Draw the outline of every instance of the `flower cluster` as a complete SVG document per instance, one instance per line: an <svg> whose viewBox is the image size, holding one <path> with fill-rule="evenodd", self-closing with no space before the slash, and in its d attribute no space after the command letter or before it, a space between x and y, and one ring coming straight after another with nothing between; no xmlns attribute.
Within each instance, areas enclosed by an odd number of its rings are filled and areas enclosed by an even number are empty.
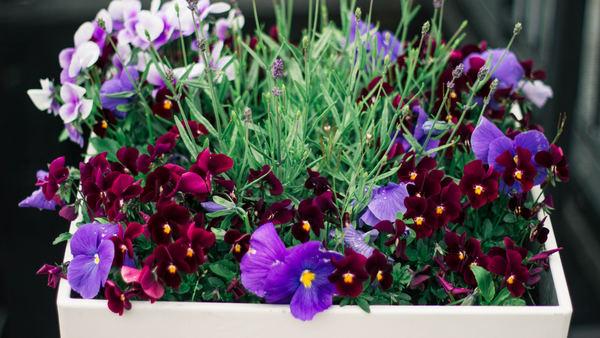
<svg viewBox="0 0 600 338"><path fill-rule="evenodd" d="M403 15L403 34L378 30L378 26L361 20L362 10L342 8L342 29L331 23L315 24L300 41L290 41L290 22L281 16L268 35L243 36L244 17L235 3L211 3L207 0L154 2L148 10L138 1L114 0L92 20L81 25L74 35L74 46L60 52L61 83L41 79L42 88L27 91L36 108L59 115L66 128L60 137L88 147L89 155L74 168L62 156L37 173L37 190L18 205L53 210L76 225L74 233L62 233L54 243L70 240L71 260L55 266L46 264L38 273L48 275L48 284L54 288L63 278L81 298L104 298L110 310L121 315L143 300L289 303L292 316L307 321L334 305L356 304L366 311L375 304L525 304L525 293L534 288L555 249L545 250L549 232L543 222L553 208L552 197L542 198L539 191L569 179L568 159L556 142L563 124L550 144L541 127L529 123L531 110L540 108L553 96L542 69L533 71L533 61L520 61L508 48L489 50L486 43L461 46L459 33L444 41L439 25L424 24L417 40L406 39L406 26L411 19L409 7ZM82 135L86 127L93 132L87 141ZM523 111L520 117L506 112ZM439 0L432 5L443 11Z"/></svg>

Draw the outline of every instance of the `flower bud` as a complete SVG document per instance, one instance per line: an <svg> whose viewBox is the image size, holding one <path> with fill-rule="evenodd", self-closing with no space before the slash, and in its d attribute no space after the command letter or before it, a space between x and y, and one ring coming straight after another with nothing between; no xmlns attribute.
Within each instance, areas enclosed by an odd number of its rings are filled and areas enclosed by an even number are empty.
<svg viewBox="0 0 600 338"><path fill-rule="evenodd" d="M424 35L429 32L430 28L430 22L428 21L423 24L421 34Z"/></svg>
<svg viewBox="0 0 600 338"><path fill-rule="evenodd" d="M406 115L405 116L409 114L410 110L410 107L408 105L404 105L402 108L402 115Z"/></svg>
<svg viewBox="0 0 600 338"><path fill-rule="evenodd" d="M454 78L459 78L463 73L465 68L464 64L460 63L453 71L452 74Z"/></svg>
<svg viewBox="0 0 600 338"><path fill-rule="evenodd" d="M283 75L283 71L284 67L282 59L275 59L272 66L272 75L275 80L280 79L281 79Z"/></svg>
<svg viewBox="0 0 600 338"><path fill-rule="evenodd" d="M176 1L174 6L175 10L179 16L179 5Z"/></svg>
<svg viewBox="0 0 600 338"><path fill-rule="evenodd" d="M299 119L300 118L302 114L300 110L297 110L296 114L296 118Z"/></svg>
<svg viewBox="0 0 600 338"><path fill-rule="evenodd" d="M328 124L323 127L323 128L325 132L329 132L331 130L331 126Z"/></svg>
<svg viewBox="0 0 600 338"><path fill-rule="evenodd" d="M455 85L452 81L448 81L446 84L447 88L449 89L453 89Z"/></svg>
<svg viewBox="0 0 600 338"><path fill-rule="evenodd" d="M477 76L479 81L484 81L484 79L488 76L489 70L485 67L481 67L479 71Z"/></svg>
<svg viewBox="0 0 600 338"><path fill-rule="evenodd" d="M98 26L103 30L106 31L106 27L105 22L102 18L98 18L97 21Z"/></svg>
<svg viewBox="0 0 600 338"><path fill-rule="evenodd" d="M386 66L387 67L390 63L390 56L388 55L386 55L384 59L384 66Z"/></svg>
<svg viewBox="0 0 600 338"><path fill-rule="evenodd" d="M362 12L360 8L361 7L357 7L355 11L355 18L357 23L361 21Z"/></svg>
<svg viewBox="0 0 600 338"><path fill-rule="evenodd" d="M364 178L362 179L367 179L368 177L368 173L366 172L364 172L362 176Z"/></svg>
<svg viewBox="0 0 600 338"><path fill-rule="evenodd" d="M521 23L517 23L515 26L513 31L514 35L515 35L519 34L522 29L522 25Z"/></svg>
<svg viewBox="0 0 600 338"><path fill-rule="evenodd" d="M383 155L381 159L381 162L384 163L388 160L386 159L388 159L386 155Z"/></svg>
<svg viewBox="0 0 600 338"><path fill-rule="evenodd" d="M145 30L145 35L148 41L152 41L149 31L146 29Z"/></svg>
<svg viewBox="0 0 600 338"><path fill-rule="evenodd" d="M497 87L498 85L498 81L499 83L498 79L494 79L490 85L490 91L494 91Z"/></svg>
<svg viewBox="0 0 600 338"><path fill-rule="evenodd" d="M438 8L442 6L442 0L433 0L433 6L434 8Z"/></svg>
<svg viewBox="0 0 600 338"><path fill-rule="evenodd" d="M307 50L309 46L309 40L307 36L304 36L302 40L302 45L303 49Z"/></svg>
<svg viewBox="0 0 600 338"><path fill-rule="evenodd" d="M197 40L197 44L200 51L203 52L206 50L206 40L204 38L200 38L202 39Z"/></svg>

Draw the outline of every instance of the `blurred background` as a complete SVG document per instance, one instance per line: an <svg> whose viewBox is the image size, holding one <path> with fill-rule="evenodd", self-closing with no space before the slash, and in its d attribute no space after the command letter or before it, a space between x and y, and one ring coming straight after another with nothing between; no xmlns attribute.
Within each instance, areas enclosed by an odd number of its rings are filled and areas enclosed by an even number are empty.
<svg viewBox="0 0 600 338"><path fill-rule="evenodd" d="M546 69L548 76L546 83L554 89L554 96L543 109L534 112L534 122L543 126L549 139L555 134L559 114L566 112L568 116L566 128L558 143L567 154L571 172L571 181L551 190L556 209L551 217L559 246L565 247L560 254L566 274L574 309L569 338L600 337L600 226L600 155L599 103L600 49L600 0L446 0L444 7L443 38L448 39L464 20L468 20L466 43L477 43L486 39L489 47L502 48L506 46L516 22L522 22L524 28L511 49L522 60L534 59L535 69ZM0 143L3 154L0 169L2 207L0 231L0 337L59 337L55 300L57 291L46 286L46 276L36 276L35 272L45 263L62 262L65 244L51 245L55 237L68 229L68 222L52 212L18 208L17 204L34 190L35 172L57 157L66 156L67 164L77 165L83 152L76 144L56 142L63 127L60 119L37 110L26 94L27 89L40 87L39 78L59 78L58 54L62 49L73 46L73 34L82 22L93 19L99 9L107 7L110 0L0 0ZM400 2L396 0L373 0L373 20L380 22L380 28L394 31L400 18ZM298 41L307 22L308 1L295 0L292 39ZM422 8L413 22L411 36L418 33L422 24L433 15L432 1L415 1ZM271 0L256 0L260 19L266 30L275 24ZM238 0L246 17L245 33L255 30L251 0ZM329 18L339 23L339 5L337 1L327 0ZM358 0L358 4L367 14L370 1ZM149 0L143 0L144 8L149 8Z"/></svg>

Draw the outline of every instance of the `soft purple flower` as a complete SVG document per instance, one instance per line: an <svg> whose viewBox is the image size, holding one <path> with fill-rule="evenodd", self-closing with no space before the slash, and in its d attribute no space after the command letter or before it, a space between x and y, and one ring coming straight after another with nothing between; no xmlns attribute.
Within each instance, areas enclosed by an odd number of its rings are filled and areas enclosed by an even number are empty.
<svg viewBox="0 0 600 338"><path fill-rule="evenodd" d="M117 235L118 229L116 225L112 224L101 224L96 222L82 225L74 234L70 243L71 251L73 258L70 263L68 271L68 279L72 289L80 294L83 298L88 299L95 297L100 289L106 282L115 255L113 243L108 238Z"/></svg>
<svg viewBox="0 0 600 338"><path fill-rule="evenodd" d="M64 124L68 132L69 138L71 141L77 144L82 148L83 148L84 144L84 140L82 135L79 132L76 127L75 127L70 124Z"/></svg>
<svg viewBox="0 0 600 338"><path fill-rule="evenodd" d="M378 230L373 229L365 233L357 230L350 224L344 228L344 232L343 239L344 243L354 250L357 253L362 255L366 257L370 257L374 251L373 247L369 245L376 239L379 234ZM365 240L368 235L369 237L369 244L366 243Z"/></svg>
<svg viewBox="0 0 600 338"><path fill-rule="evenodd" d="M418 114L416 127L414 127L413 136L419 144L423 145L424 144L428 134L424 130L425 125L428 121L428 116L426 112L419 106L414 106L412 109L413 112ZM410 144L399 131L392 134L393 143L401 143L406 153L412 148ZM427 151L438 147L440 141L430 138L424 151Z"/></svg>
<svg viewBox="0 0 600 338"><path fill-rule="evenodd" d="M35 274L48 274L48 286L53 287L51 288L56 288L56 287L60 281L61 277L62 278L66 279L66 277L63 273L62 267L58 267L51 265L47 264L43 264L45 265Z"/></svg>
<svg viewBox="0 0 600 338"><path fill-rule="evenodd" d="M88 99L83 99L84 94L86 93L86 89L71 83L65 83L61 89L61 97L65 103L60 109L59 113L64 122L65 123L69 123L77 119L80 112L83 119L87 118L89 115L93 106L93 101Z"/></svg>
<svg viewBox="0 0 600 338"><path fill-rule="evenodd" d="M277 59L273 62L272 69L273 75L272 75L274 79L281 79L283 75L283 71L284 67L283 62L281 59Z"/></svg>
<svg viewBox="0 0 600 338"><path fill-rule="evenodd" d="M230 10L231 6L229 4L222 2L211 4L209 0L200 0L195 7L195 12L193 17L192 12L188 7L186 0L177 0L165 3L161 9L169 22L175 27L173 38L178 38L180 34L185 37L194 34L196 28L199 28L199 22L203 21L208 15L212 13L214 14L223 13ZM179 19L174 6L176 2L179 7ZM206 31L202 36L207 36ZM208 25L203 26L208 28Z"/></svg>
<svg viewBox="0 0 600 338"><path fill-rule="evenodd" d="M350 19L349 38L348 43L353 44L356 38L356 30L357 24L355 16L353 13L349 13L348 18ZM364 42L366 35L368 29L372 35L376 31L373 23L368 26L365 22L361 21L358 24L358 32ZM345 45L344 41L341 45Z"/></svg>
<svg viewBox="0 0 600 338"><path fill-rule="evenodd" d="M61 84L72 83L76 83L75 79L80 73L82 71L95 64L100 55L100 49L96 43L92 41L88 41L83 38L76 31L75 38L75 47L71 48L63 49L59 55L59 61L60 65L63 70L61 74Z"/></svg>
<svg viewBox="0 0 600 338"><path fill-rule="evenodd" d="M281 95L283 92L278 87L274 87L272 90L272 94L277 97Z"/></svg>
<svg viewBox="0 0 600 338"><path fill-rule="evenodd" d="M246 289L260 297L265 297L265 282L272 266L283 262L289 253L276 231L273 223L266 223L258 228L251 236L250 243L250 249L243 257L240 266L242 284Z"/></svg>
<svg viewBox="0 0 600 338"><path fill-rule="evenodd" d="M402 53L402 49L401 42L395 38L394 33L388 31L384 31L380 33L378 32L374 34L374 35L377 40L377 54L382 61L386 56L390 56L390 60L394 60L398 58Z"/></svg>
<svg viewBox="0 0 600 338"><path fill-rule="evenodd" d="M46 200L42 186L39 189L33 192L31 196L28 197L19 203L19 207L34 207L39 209L54 210L56 209L57 203L54 199ZM49 174L47 171L42 170L38 170L36 175L38 181L45 181Z"/></svg>
<svg viewBox="0 0 600 338"><path fill-rule="evenodd" d="M507 88L511 86L516 89L520 80L524 77L525 73L515 54L509 51L508 50L502 61L491 75L492 78L498 79L499 83L497 88ZM506 49L491 49L481 53L473 53L468 55L463 62L466 65L465 72L469 71L470 65L469 60L474 57L480 58L487 61L490 55L492 55L492 59L490 69L493 69L500 60L505 50Z"/></svg>
<svg viewBox="0 0 600 338"><path fill-rule="evenodd" d="M396 184L391 182L384 186L374 188L372 193L373 197L359 220L359 225L366 223L367 225L374 226L382 220L387 220L392 222L396 220L396 216L398 212L406 212L406 208L404 204L404 199L409 196L406 187L407 183Z"/></svg>
<svg viewBox="0 0 600 338"><path fill-rule="evenodd" d="M526 98L535 104L538 108L542 108L544 106L548 99L553 97L553 92L551 87L546 85L540 80L536 80L532 82L528 81L521 82L521 90L524 94Z"/></svg>
<svg viewBox="0 0 600 338"><path fill-rule="evenodd" d="M527 149L531 154L532 158L531 162L535 165L539 173L534 181L534 185L539 185L545 180L547 173L545 168L541 168L534 160L535 155L540 151L544 151L548 150L549 146L547 139L542 133L536 130L531 130L518 135L512 140L503 134L500 129L483 116L480 123L474 131L471 137L471 145L476 158L481 160L485 164L489 164L496 170L500 172L504 172L504 167L497 163L496 160L504 151L509 150L512 157L515 157L517 146ZM520 184L513 184L512 188L520 192L521 190Z"/></svg>
<svg viewBox="0 0 600 338"><path fill-rule="evenodd" d="M121 72L120 78L114 78L103 83L100 91L102 107L109 109L117 118L126 118L127 112L122 111L117 108L120 105L126 105L133 101L133 96L126 98L110 98L105 96L108 94L114 94L124 92L131 92L135 91L135 87L130 78L127 72ZM127 69L133 80L137 83L139 79L139 74L135 67L131 66L127 67Z"/></svg>
<svg viewBox="0 0 600 338"><path fill-rule="evenodd" d="M57 100L52 97L54 93L54 89L53 85L51 81L47 79L40 79L40 82L42 89L31 89L27 91L27 93L34 104L40 111L46 111L49 113L53 112L55 116L59 114L60 104Z"/></svg>
<svg viewBox="0 0 600 338"><path fill-rule="evenodd" d="M141 10L141 3L139 7L131 7L123 11L123 21L124 25L122 30L117 34L117 38L120 43L130 43L135 46L145 50L150 46L150 41L156 40L164 32L164 23L162 19L154 13L147 10ZM148 32L150 39L149 41L145 33Z"/></svg>
<svg viewBox="0 0 600 338"><path fill-rule="evenodd" d="M207 211L211 213L223 210L227 210L228 208L224 206L218 204L214 202L202 202L201 204L203 208Z"/></svg>
<svg viewBox="0 0 600 338"><path fill-rule="evenodd" d="M312 241L291 248L284 262L275 263L271 268L265 281L264 289L266 293L266 298L268 303L280 304L289 302L292 315L296 318L304 321L311 320L316 314L325 310L331 306L333 296L336 291L335 286L328 280L328 276L335 270L331 262L332 257L339 259L343 258L339 253L325 251L320 242Z"/></svg>

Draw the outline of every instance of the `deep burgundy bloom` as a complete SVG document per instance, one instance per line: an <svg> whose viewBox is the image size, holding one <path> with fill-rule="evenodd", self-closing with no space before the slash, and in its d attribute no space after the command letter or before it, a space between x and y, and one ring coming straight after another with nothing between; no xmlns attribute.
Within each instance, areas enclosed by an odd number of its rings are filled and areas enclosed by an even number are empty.
<svg viewBox="0 0 600 338"><path fill-rule="evenodd" d="M136 222L132 222L127 225L126 231L123 230L123 227L119 222L118 227L118 232L117 236L113 236L109 238L113 243L114 245L115 256L114 254L113 265L121 268L124 264L126 254L130 259L134 259L134 253L132 244L132 240L136 238L143 233L144 229L142 225Z"/></svg>
<svg viewBox="0 0 600 338"><path fill-rule="evenodd" d="M546 251L539 254L526 261L530 263L533 262L538 262L538 264L543 266L544 270L547 270L549 266L548 263L548 259L550 255L563 249L564 248L560 247L559 248Z"/></svg>
<svg viewBox="0 0 600 338"><path fill-rule="evenodd" d="M37 186L41 186L46 200L49 201L53 199L59 189L59 185L67 179L69 175L69 171L65 166L65 157L59 157L52 162L49 166L49 171L48 175L44 181L38 181Z"/></svg>
<svg viewBox="0 0 600 338"><path fill-rule="evenodd" d="M56 287L60 281L61 277L62 278L66 279L66 276L64 275L62 267L59 267L47 264L43 264L45 265L36 273L39 274L48 274L48 286L53 287L51 288L56 288Z"/></svg>
<svg viewBox="0 0 600 338"><path fill-rule="evenodd" d="M517 217L520 215L523 219L528 220L532 215L532 211L525 206L525 198L524 193L518 193L511 197L508 203L508 209Z"/></svg>
<svg viewBox="0 0 600 338"><path fill-rule="evenodd" d="M214 233L210 231L207 231L201 228L195 228L195 223L190 223L192 224L181 227L181 231L182 237L176 241L173 245L180 246L180 250L185 251L185 257L184 259L191 269L187 273L193 273L197 271L198 266L204 264L205 260L205 253L208 253L208 249L214 245L216 241L216 237Z"/></svg>
<svg viewBox="0 0 600 338"><path fill-rule="evenodd" d="M473 208L477 209L487 203L496 199L498 195L498 180L502 175L500 172L496 171L490 166L487 171L484 168L481 160L476 160L469 163L464 167L463 176L459 184L459 187L462 193L467 196Z"/></svg>
<svg viewBox="0 0 600 338"><path fill-rule="evenodd" d="M370 274L371 281L374 285L378 285L383 292L388 289L392 286L393 278L391 273L393 266L388 261L385 255L381 253L378 249L375 249L372 255L367 259L365 267L366 267L366 271Z"/></svg>
<svg viewBox="0 0 600 338"><path fill-rule="evenodd" d="M366 264L367 258L364 256L355 252L350 248L346 248L345 252L345 258L338 260L334 257L332 257L332 264L336 269L332 274L328 276L328 280L335 285L336 290L339 295L344 297L347 296L354 298L359 296L363 290L363 282L369 279L369 273L363 269Z"/></svg>
<svg viewBox="0 0 600 338"><path fill-rule="evenodd" d="M280 202L275 202L263 213L261 221L256 224L261 225L271 221L275 225L285 224L291 221L293 217L292 211L288 209L291 203L291 199L287 199Z"/></svg>
<svg viewBox="0 0 600 338"><path fill-rule="evenodd" d="M117 313L122 317L124 310L129 310L133 307L129 299L136 295L121 291L119 287L111 280L107 280L105 287L105 296L108 301L108 307L112 312Z"/></svg>
<svg viewBox="0 0 600 338"><path fill-rule="evenodd" d="M226 294L232 292L236 300L238 300L246 294L245 292L246 290L242 284L240 283L240 279L233 279L232 281L226 290Z"/></svg>
<svg viewBox="0 0 600 338"><path fill-rule="evenodd" d="M488 265L488 270L493 273L504 277L500 288L502 288L506 285L512 296L516 298L520 297L525 291L524 283L528 280L530 276L527 267L523 266L521 263L523 259L521 255L518 251L508 249L504 257L499 255L492 258Z"/></svg>
<svg viewBox="0 0 600 338"><path fill-rule="evenodd" d="M410 260L405 254L407 243L406 236L407 238L410 234L405 224L402 220L394 220L393 226L391 221L384 220L375 225L374 228L379 231L387 233L394 235L383 244L386 246L391 246L393 243L396 247L396 257L405 260Z"/></svg>
<svg viewBox="0 0 600 338"><path fill-rule="evenodd" d="M436 277L438 281L440 284L448 294L457 295L461 294L470 293L474 291L472 290L455 287L455 286L445 280L444 279L441 275L437 275Z"/></svg>
<svg viewBox="0 0 600 338"><path fill-rule="evenodd" d="M422 269L414 273L411 280L409 287L411 290L418 289L424 292L428 285L429 281L429 279L432 277L428 274L431 272L431 266L429 265L425 265Z"/></svg>
<svg viewBox="0 0 600 338"><path fill-rule="evenodd" d="M153 254L155 259L158 260L157 273L158 277L161 278L165 285L174 289L178 289L181 284L182 280L181 276L178 272L187 273L191 271L190 267L185 260L187 254L187 250L181 246L174 243L168 246L160 244L155 250Z"/></svg>
<svg viewBox="0 0 600 338"><path fill-rule="evenodd" d="M519 62L523 69L525 74L525 76L527 79L544 81L546 78L546 71L542 70L533 71L533 65L534 61L532 60L529 60L525 61Z"/></svg>
<svg viewBox="0 0 600 338"><path fill-rule="evenodd" d="M414 196L419 197L428 198L432 196L440 194L441 187L440 183L444 176L444 172L440 170L432 170L431 172L423 171L419 174L414 181L414 184L407 185L407 190L410 196Z"/></svg>
<svg viewBox="0 0 600 338"><path fill-rule="evenodd" d="M466 232L459 237L456 233L450 232L445 235L444 241L447 245L445 261L448 266L455 272L463 272L467 269L477 256L482 255L480 242L474 238L469 238L467 241Z"/></svg>
<svg viewBox="0 0 600 338"><path fill-rule="evenodd" d="M262 171L250 169L250 173L248 179L249 183L254 181L265 175L267 175L263 178L263 182L267 183L269 187L269 190L272 196L280 196L283 192L283 187L280 181L275 175L271 169L270 165L263 165Z"/></svg>
<svg viewBox="0 0 600 338"><path fill-rule="evenodd" d="M451 182L450 184L444 187L439 195L432 196L428 200L428 218L436 220L435 224L431 224L435 228L440 228L444 226L449 222L457 218L460 214L461 206L459 201L462 195L457 184Z"/></svg>
<svg viewBox="0 0 600 338"><path fill-rule="evenodd" d="M247 253L250 248L250 244L251 234L246 234L242 235L238 230L233 229L226 232L224 237L224 241L228 244L233 245L230 252L238 262L241 262L243 256Z"/></svg>
<svg viewBox="0 0 600 338"><path fill-rule="evenodd" d="M538 224L534 226L532 224L532 227L530 235L530 241L532 242L536 239L540 244L544 244L547 240L549 232L549 228L544 228L544 223L547 217L547 216L542 219L542 220L538 222Z"/></svg>
<svg viewBox="0 0 600 338"><path fill-rule="evenodd" d="M519 183L523 192L529 191L534 185L534 180L537 174L537 170L534 164L530 162L531 158L531 152L517 145L516 150L517 155L513 157L509 149L496 158L496 162L500 165L504 167L503 178L504 183L508 186L514 186L515 181Z"/></svg>
<svg viewBox="0 0 600 338"><path fill-rule="evenodd" d="M179 107L176 101L167 98L167 95L173 97L174 97L173 93L166 86L159 89L156 95L156 103L152 107L152 111L154 115L157 115L165 119L169 119L173 117L173 113L179 113L180 111ZM185 94L182 92L182 101L185 97Z"/></svg>
<svg viewBox="0 0 600 338"><path fill-rule="evenodd" d="M311 190L309 189L313 189L315 195L319 196L328 191L331 187L328 181L323 177L321 177L319 172L314 171L307 167L307 171L309 176L305 182L305 188Z"/></svg>
<svg viewBox="0 0 600 338"><path fill-rule="evenodd" d="M180 226L187 224L191 216L186 208L172 202L156 205L157 213L151 216L148 222L148 229L156 243L159 244L169 245L174 234L180 237Z"/></svg>
<svg viewBox="0 0 600 338"><path fill-rule="evenodd" d="M157 268L152 266L155 260L154 255L150 255L147 259L145 265L142 270L125 266L121 267L121 274L124 281L129 284L133 284L134 286L138 286L143 290L138 290L136 294L142 298L150 300L153 303L164 295L164 288L162 282L160 281L156 272Z"/></svg>
<svg viewBox="0 0 600 338"><path fill-rule="evenodd" d="M127 174L120 174L114 181L110 188L106 192L107 199L105 203L106 212L111 222L114 221L121 210L125 202L137 197L142 193L143 189L139 184L139 182L134 182L134 178Z"/></svg>
<svg viewBox="0 0 600 338"><path fill-rule="evenodd" d="M296 213L296 222L292 227L292 233L295 238L303 243L307 242L310 238L310 230L312 229L316 236L320 236L320 230L324 228L324 216L319 207L311 204L313 200L309 199L301 202Z"/></svg>
<svg viewBox="0 0 600 338"><path fill-rule="evenodd" d="M95 176L94 171L98 166L101 172L105 172L109 166L109 164L106 158L108 152L104 152L92 157L86 162L79 162L80 177L80 181L83 186L88 179L96 179L96 174Z"/></svg>
<svg viewBox="0 0 600 338"><path fill-rule="evenodd" d="M433 169L437 166L437 162L431 157L427 156L420 160L420 161L415 167L415 161L414 150L405 155L404 159L400 165L399 169L397 172L397 176L399 180L399 183L406 182L414 182L417 177L418 177L419 173L428 172Z"/></svg>
<svg viewBox="0 0 600 338"><path fill-rule="evenodd" d="M539 151L535 156L535 162L542 167L547 168L552 175L559 178L563 182L567 182L569 179L569 173L568 166L570 166L566 163L567 157L563 153L561 148L551 144L549 151Z"/></svg>
<svg viewBox="0 0 600 338"><path fill-rule="evenodd" d="M176 143L175 137L172 133L168 133L160 137L157 141L155 145L149 144L147 148L148 155L142 154L138 157L137 162L137 170L142 173L146 174L154 167L155 163L160 160L165 153L171 150L175 147Z"/></svg>
<svg viewBox="0 0 600 338"><path fill-rule="evenodd" d="M427 199L420 197L407 197L405 200L405 206L408 208L403 218L405 220L413 219L414 223L411 228L412 230L416 232L416 239L424 238L431 235L433 226L437 224L437 220L434 216L430 216L427 212Z"/></svg>
<svg viewBox="0 0 600 338"><path fill-rule="evenodd" d="M99 211L104 203L107 201L107 192L112 186L114 182L122 173L116 172L111 172L104 176L101 165L93 169L92 177L84 181L82 179L82 185L84 189L84 193L88 207L95 213Z"/></svg>
<svg viewBox="0 0 600 338"><path fill-rule="evenodd" d="M104 139L108 133L108 127L113 130L117 129L114 126L118 124L118 122L111 111L106 108L100 109L98 108L100 115L96 114L94 116L97 122L92 128L93 132L101 138Z"/></svg>
<svg viewBox="0 0 600 338"><path fill-rule="evenodd" d="M111 171L118 171L122 172L126 174L131 174L134 178L138 173L137 164L137 160L139 156L139 150L136 148L131 148L123 147L117 150L116 156L120 163L116 162L111 163Z"/></svg>
<svg viewBox="0 0 600 338"><path fill-rule="evenodd" d="M191 132L193 138L197 138L201 135L209 135L209 133L205 126L203 124L196 121L182 121L182 124L186 130ZM180 138L180 134L179 129L177 125L174 125L169 131L169 133L175 134L177 140Z"/></svg>
<svg viewBox="0 0 600 338"><path fill-rule="evenodd" d="M207 147L198 155L196 163L188 170L191 172L197 174L205 180L208 194L212 192L212 178L229 170L233 167L233 160L229 157L223 154L211 154L209 149ZM194 193L194 196L198 198L202 201L204 201L206 197L206 192L202 193Z"/></svg>
<svg viewBox="0 0 600 338"><path fill-rule="evenodd" d="M197 194L201 194L205 195L208 190L205 180L198 174L194 172L187 172L181 167L171 164L167 164L156 169L148 175L141 199L143 203L154 202L160 204L171 201L172 198L177 192Z"/></svg>
<svg viewBox="0 0 600 338"><path fill-rule="evenodd" d="M375 103L378 97L390 95L393 91L393 87L387 82L383 82L381 86L381 90L376 90L367 101L365 106L362 107L363 111L366 110L366 105L371 105ZM360 104L365 97L373 90L378 86L382 78L383 77L379 76L372 79L367 88L363 88L359 96L356 100L356 104Z"/></svg>

